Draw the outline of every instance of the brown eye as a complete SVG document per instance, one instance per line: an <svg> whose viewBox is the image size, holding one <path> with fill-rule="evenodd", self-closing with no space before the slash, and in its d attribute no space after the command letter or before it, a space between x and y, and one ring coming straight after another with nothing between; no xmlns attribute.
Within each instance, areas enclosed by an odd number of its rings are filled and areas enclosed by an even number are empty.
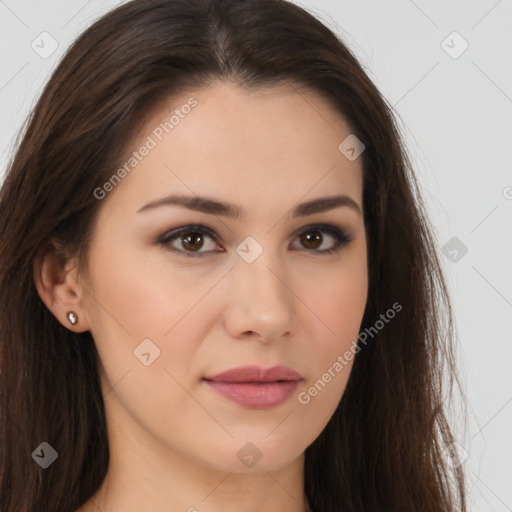
<svg viewBox="0 0 512 512"><path fill-rule="evenodd" d="M313 231L304 233L300 236L300 240L303 246L309 249L316 250L322 244L323 238L319 231Z"/></svg>
<svg viewBox="0 0 512 512"><path fill-rule="evenodd" d="M170 232L157 242L167 250L172 252L176 252L188 257L203 256L205 253L212 252L212 250L202 250L205 244L208 239L212 240L211 247L214 252L218 246L215 242L216 236L212 230L204 226L186 226L186 227ZM215 251L219 253L224 251ZM178 247L177 242L180 242Z"/></svg>
<svg viewBox="0 0 512 512"><path fill-rule="evenodd" d="M203 246L204 240L202 234L197 232L189 232L181 235L182 241L182 247L187 250L193 251L194 252L198 250Z"/></svg>
<svg viewBox="0 0 512 512"><path fill-rule="evenodd" d="M213 252L226 252L216 243L218 238L214 231L210 228L200 225L192 225L177 229L163 236L156 242L167 250L188 257L201 257ZM319 255L323 255L338 252L352 241L352 237L340 228L329 224L325 225L314 225L303 231L297 237L297 241L301 247L294 247ZM211 249L202 250L209 238L212 242ZM321 249L320 247L331 238L330 247ZM177 245L178 240L181 243Z"/></svg>
<svg viewBox="0 0 512 512"><path fill-rule="evenodd" d="M302 247L299 247L320 255L329 254L340 251L345 246L349 244L353 239L348 233L337 227L330 225L315 225L304 231L298 236L298 241ZM331 247L324 249L319 249L326 240L324 233L327 234L327 240L330 238L334 240L334 243L331 242Z"/></svg>

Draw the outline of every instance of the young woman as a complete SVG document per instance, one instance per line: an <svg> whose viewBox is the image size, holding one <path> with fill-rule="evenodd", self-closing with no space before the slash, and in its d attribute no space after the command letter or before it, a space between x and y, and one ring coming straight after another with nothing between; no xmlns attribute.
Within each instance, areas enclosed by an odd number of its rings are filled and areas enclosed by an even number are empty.
<svg viewBox="0 0 512 512"><path fill-rule="evenodd" d="M463 472L450 456L454 440L445 415L444 392L455 376L450 304L433 237L413 173L389 107L343 42L304 9L282 0L135 0L116 8L86 30L66 53L34 109L0 192L0 390L1 394L0 509L11 512L168 511L233 512L466 511Z"/></svg>

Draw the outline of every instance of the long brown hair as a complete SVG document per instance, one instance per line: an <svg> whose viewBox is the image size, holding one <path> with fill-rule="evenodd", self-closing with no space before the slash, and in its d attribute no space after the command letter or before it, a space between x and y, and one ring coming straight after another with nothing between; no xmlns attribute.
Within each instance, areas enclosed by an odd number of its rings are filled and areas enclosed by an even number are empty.
<svg viewBox="0 0 512 512"><path fill-rule="evenodd" d="M0 509L8 512L74 511L98 490L106 474L109 456L103 400L97 370L98 356L90 332L76 334L63 327L39 299L32 269L37 255L45 247L76 255L85 263L94 219L102 203L93 194L117 169L131 136L162 99L191 87L207 86L215 80L229 80L249 89L288 83L318 92L343 115L366 148L362 154L364 215L368 245L369 296L361 327L368 330L394 302L403 306L399 314L359 349L344 395L326 428L305 451L305 489L312 508L317 512L358 511L466 511L462 466L453 465L442 455L454 440L447 420L444 390L458 380L454 365L452 311L429 220L391 109L342 40L308 12L286 0L135 0L120 6L94 23L74 42L54 72L25 125L0 193L0 467ZM43 441L58 451L58 462L43 470L30 456Z"/></svg>

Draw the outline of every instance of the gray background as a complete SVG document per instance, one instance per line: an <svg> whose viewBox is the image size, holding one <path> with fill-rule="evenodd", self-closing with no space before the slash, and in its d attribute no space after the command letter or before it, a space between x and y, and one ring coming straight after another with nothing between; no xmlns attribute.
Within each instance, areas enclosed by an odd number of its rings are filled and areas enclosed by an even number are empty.
<svg viewBox="0 0 512 512"><path fill-rule="evenodd" d="M463 429L456 407L452 416L461 449L459 456L469 455L464 464L468 477L470 511L512 511L512 402L512 270L512 180L510 148L512 141L512 0L479 0L446 2L419 0L370 1L366 0L312 0L299 2L344 38L395 111L415 165L447 272L457 328L459 364L469 403L467 429ZM0 0L0 116L0 180L14 148L14 138L41 91L43 85L72 40L94 20L119 3L114 1L84 0L48 1ZM51 55L40 55L52 49L50 36L39 35L47 31L59 45Z"/></svg>

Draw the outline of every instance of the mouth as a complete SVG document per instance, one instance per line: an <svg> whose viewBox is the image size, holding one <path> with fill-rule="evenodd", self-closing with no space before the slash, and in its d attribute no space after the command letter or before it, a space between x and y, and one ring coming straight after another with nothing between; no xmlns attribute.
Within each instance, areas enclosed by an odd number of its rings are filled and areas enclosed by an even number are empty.
<svg viewBox="0 0 512 512"><path fill-rule="evenodd" d="M289 399L303 379L301 375L290 368L283 366L278 366L266 369L256 366L247 366L232 369L214 376L202 378L204 382L215 391L226 398L248 409L268 409L276 406Z"/></svg>

